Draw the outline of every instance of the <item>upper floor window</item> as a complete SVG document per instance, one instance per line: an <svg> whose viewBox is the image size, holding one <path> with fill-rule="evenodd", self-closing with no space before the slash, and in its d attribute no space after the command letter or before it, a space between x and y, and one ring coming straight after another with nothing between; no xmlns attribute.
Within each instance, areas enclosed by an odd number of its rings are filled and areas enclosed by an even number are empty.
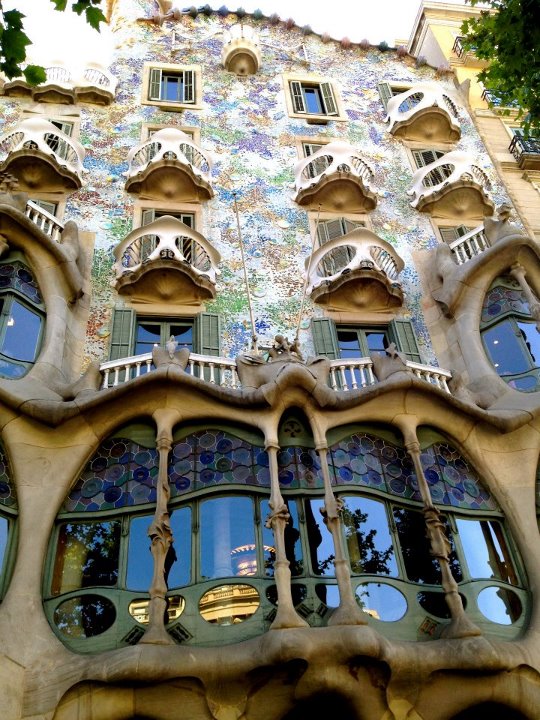
<svg viewBox="0 0 540 720"><path fill-rule="evenodd" d="M305 118L311 124L325 124L329 119L346 120L341 104L339 95L335 84L323 78L315 77L292 77L285 75L285 81L287 106L291 117Z"/></svg>
<svg viewBox="0 0 540 720"><path fill-rule="evenodd" d="M154 105L173 110L180 109L184 106L200 108L201 96L201 75L199 67L169 65L157 63L152 65L145 66L143 82L143 96L142 103Z"/></svg>
<svg viewBox="0 0 540 720"><path fill-rule="evenodd" d="M482 309L481 322L481 331L484 347L499 376L511 387L524 392L530 392L538 390L540 386L540 336L534 319L531 315L528 303L524 293L517 281L507 275L496 279L486 296Z"/></svg>
<svg viewBox="0 0 540 720"><path fill-rule="evenodd" d="M17 511L17 503L14 488L11 483L9 466L7 457L4 450L0 444L0 600L3 596L6 588L9 572L10 558L14 535L14 527Z"/></svg>
<svg viewBox="0 0 540 720"><path fill-rule="evenodd" d="M317 226L317 234L319 245L321 246L333 239L341 237L358 228L366 227L365 221L357 220L352 220L346 217L339 217L320 220Z"/></svg>
<svg viewBox="0 0 540 720"><path fill-rule="evenodd" d="M450 244L466 235L474 229L474 226L459 225L455 226L440 226L437 228L440 234L442 240L448 244Z"/></svg>
<svg viewBox="0 0 540 720"><path fill-rule="evenodd" d="M0 263L0 376L16 379L25 375L36 360L41 340L44 321L44 307L42 298L34 278L28 267L19 260Z"/></svg>
<svg viewBox="0 0 540 720"><path fill-rule="evenodd" d="M381 101L385 109L387 108L388 101L394 96L398 95L409 89L411 86L410 84L396 83L382 82L384 83L379 83L378 88Z"/></svg>

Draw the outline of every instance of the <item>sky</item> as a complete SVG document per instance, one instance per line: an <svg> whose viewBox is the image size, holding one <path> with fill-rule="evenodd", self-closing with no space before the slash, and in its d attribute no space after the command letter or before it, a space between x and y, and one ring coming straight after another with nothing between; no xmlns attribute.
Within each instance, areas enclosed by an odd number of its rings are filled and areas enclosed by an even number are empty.
<svg viewBox="0 0 540 720"><path fill-rule="evenodd" d="M232 9L242 6L248 13L258 8L268 16L275 12L283 19L293 18L299 26L309 24L315 32L325 32L339 40L345 37L356 43L366 38L374 45L384 40L393 47L396 40L407 41L420 5L420 0L234 0L227 2L219 0L207 3L217 9L224 4ZM103 60L110 58L112 43L105 28L98 36L83 20L70 12L57 13L49 0L3 0L4 10L14 6L26 15L25 25L28 35L34 43L32 50L32 60L38 64L75 56L82 62L88 59L96 59L96 49ZM182 10L192 5L202 6L205 2L173 3ZM157 3L152 0L148 0L149 16L157 11ZM445 0L456 4L462 0Z"/></svg>

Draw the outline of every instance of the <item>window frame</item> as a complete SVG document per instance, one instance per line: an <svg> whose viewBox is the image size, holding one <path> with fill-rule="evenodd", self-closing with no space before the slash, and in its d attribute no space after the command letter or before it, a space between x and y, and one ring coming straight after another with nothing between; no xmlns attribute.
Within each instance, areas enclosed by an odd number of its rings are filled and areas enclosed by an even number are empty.
<svg viewBox="0 0 540 720"><path fill-rule="evenodd" d="M282 79L288 117L307 120L308 124L327 124L331 121L344 122L348 120L343 105L337 80L328 77L316 75L299 75L291 73L283 73ZM322 108L325 112L308 112L304 91L307 88L314 88L318 90Z"/></svg>
<svg viewBox="0 0 540 720"><path fill-rule="evenodd" d="M185 109L202 109L202 74L200 65L190 65L159 63L145 63L143 73L141 104L155 106L171 111L177 111ZM188 101L184 99L176 101L161 98L163 76L168 74L172 76L178 76L190 72L192 87L193 99ZM155 92L158 74L160 93Z"/></svg>

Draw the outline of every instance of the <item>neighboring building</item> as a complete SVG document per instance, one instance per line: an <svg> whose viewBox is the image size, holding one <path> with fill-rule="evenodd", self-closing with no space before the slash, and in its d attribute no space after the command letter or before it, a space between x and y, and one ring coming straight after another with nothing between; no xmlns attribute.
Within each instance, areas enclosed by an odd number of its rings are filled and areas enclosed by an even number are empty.
<svg viewBox="0 0 540 720"><path fill-rule="evenodd" d="M525 231L537 222L513 198L474 124L498 118L471 116L453 78L392 49L348 45L257 13L181 12L144 0L109 0L116 49L112 68L51 66L46 84L33 89L20 80L3 84L0 147L0 570L0 676L2 720L293 720L338 717L342 720L534 720L540 714L540 543L534 498L540 445L539 398L540 256L536 239Z"/></svg>
<svg viewBox="0 0 540 720"><path fill-rule="evenodd" d="M493 102L489 93L477 78L478 73L486 66L486 61L478 59L473 52L464 50L461 40L461 24L467 18L478 16L485 7L433 2L423 0L420 7L408 44L408 50L416 58L422 57L434 67L448 67L452 69L456 81L461 87L461 95L466 101L476 127L516 209L520 214L527 233L540 241L540 139L533 137L523 138L517 108L504 108Z"/></svg>

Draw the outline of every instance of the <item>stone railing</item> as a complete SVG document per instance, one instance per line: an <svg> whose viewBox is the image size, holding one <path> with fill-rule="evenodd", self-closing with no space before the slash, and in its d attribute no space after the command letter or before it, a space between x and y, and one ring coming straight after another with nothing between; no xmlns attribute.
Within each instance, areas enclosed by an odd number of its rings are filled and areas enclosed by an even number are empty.
<svg viewBox="0 0 540 720"><path fill-rule="evenodd" d="M411 205L416 208L420 200L429 198L440 190L447 187L466 183L475 185L485 191L490 190L490 182L482 169L473 163L471 157L468 153L460 151L452 151L444 155L433 162L417 170L413 175L411 188L407 193L413 197Z"/></svg>
<svg viewBox="0 0 540 720"><path fill-rule="evenodd" d="M362 269L383 273L391 282L397 282L398 277L404 266L402 260L391 245L366 228L358 228L345 235L327 242L316 250L311 257L306 260L306 269L309 268L308 291L310 292L324 282L330 283L345 273L350 273L355 270Z"/></svg>
<svg viewBox="0 0 540 720"><path fill-rule="evenodd" d="M368 357L361 358L337 359L330 362L329 386L334 390L350 391L377 384L377 380L373 371L373 361ZM234 389L241 389L234 359L190 353L188 364L185 371L188 375L201 379L208 383ZM117 386L148 373L154 370L151 352L103 363L100 368L103 378L102 389ZM416 377L450 394L447 382L453 377L449 371L408 361L406 365Z"/></svg>
<svg viewBox="0 0 540 720"><path fill-rule="evenodd" d="M77 174L80 180L82 174L85 151L82 145L68 136L47 120L40 118L31 118L22 121L10 132L0 136L0 148L3 152L0 162L5 160L8 155L17 151L32 150L38 150L47 155L53 156L60 165L64 165L71 171Z"/></svg>
<svg viewBox="0 0 540 720"><path fill-rule="evenodd" d="M298 193L316 183L324 176L328 178L335 173L347 173L361 181L362 185L368 190L375 190L370 186L375 175L373 171L360 155L357 150L348 143L340 141L336 141L325 145L312 155L299 161L295 167L295 188Z"/></svg>
<svg viewBox="0 0 540 720"><path fill-rule="evenodd" d="M72 87L72 80L70 71L62 64L56 64L45 68L46 76L46 80L44 84L52 84Z"/></svg>
<svg viewBox="0 0 540 720"><path fill-rule="evenodd" d="M98 87L114 94L118 81L105 67L98 63L88 63L82 74L81 78L76 82L75 87L77 89L83 87Z"/></svg>
<svg viewBox="0 0 540 720"><path fill-rule="evenodd" d="M127 174L128 179L136 175L147 168L150 163L156 163L162 160L173 160L183 165L189 166L193 171L209 184L211 179L212 161L209 155L205 154L192 140L188 135L175 128L165 128L155 133L147 140L132 149L127 156L129 166Z"/></svg>
<svg viewBox="0 0 540 720"><path fill-rule="evenodd" d="M114 249L116 278L120 278L127 272L132 272L139 269L143 264L158 260L162 260L189 265L197 275L205 275L212 283L216 283L216 277L219 273L218 266L220 255L215 249L202 235L172 216L164 216L153 222L134 230Z"/></svg>
<svg viewBox="0 0 540 720"><path fill-rule="evenodd" d="M449 244L449 246L456 260L458 265L465 263L473 257L480 254L490 247L490 244L484 230L484 226L481 225Z"/></svg>
<svg viewBox="0 0 540 720"><path fill-rule="evenodd" d="M419 112L435 108L441 110L446 114L458 137L460 128L456 119L458 115L456 106L448 94L444 92L440 86L434 83L421 83L413 86L409 89L389 99L387 106L387 114L386 121L390 121L389 132L393 132L396 124L409 120Z"/></svg>
<svg viewBox="0 0 540 720"><path fill-rule="evenodd" d="M60 222L54 216L38 205L31 201L27 201L25 214L38 228L56 242L61 242L61 235L64 229L64 225Z"/></svg>

